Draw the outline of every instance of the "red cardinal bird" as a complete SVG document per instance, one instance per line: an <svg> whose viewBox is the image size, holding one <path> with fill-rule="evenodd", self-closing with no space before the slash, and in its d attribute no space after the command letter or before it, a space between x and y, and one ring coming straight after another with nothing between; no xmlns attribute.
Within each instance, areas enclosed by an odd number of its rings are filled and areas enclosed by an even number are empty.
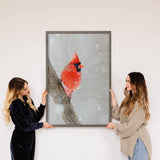
<svg viewBox="0 0 160 160"><path fill-rule="evenodd" d="M71 95L75 89L76 90L79 86L81 81L82 74L81 73L81 68L85 67L81 64L81 63L76 53L74 53L74 54L71 61L67 64L61 74L61 79L63 83L65 86L65 91L68 97L71 98Z"/></svg>

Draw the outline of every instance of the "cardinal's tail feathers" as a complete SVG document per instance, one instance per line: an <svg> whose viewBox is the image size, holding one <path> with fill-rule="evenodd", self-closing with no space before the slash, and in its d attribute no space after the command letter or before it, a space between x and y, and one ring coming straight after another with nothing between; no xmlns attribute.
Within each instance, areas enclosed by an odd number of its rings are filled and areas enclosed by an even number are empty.
<svg viewBox="0 0 160 160"><path fill-rule="evenodd" d="M73 92L73 90L66 87L65 86L65 91L68 97L71 98L71 96Z"/></svg>

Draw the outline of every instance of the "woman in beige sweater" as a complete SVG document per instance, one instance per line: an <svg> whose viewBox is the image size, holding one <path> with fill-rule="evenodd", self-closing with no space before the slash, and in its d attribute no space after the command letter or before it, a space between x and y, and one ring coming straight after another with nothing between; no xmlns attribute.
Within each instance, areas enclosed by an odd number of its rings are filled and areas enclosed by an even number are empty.
<svg viewBox="0 0 160 160"><path fill-rule="evenodd" d="M112 91L114 90L110 90L111 94L112 108L112 117L120 121L120 124L111 122L112 123L107 123L107 124L106 128L113 129L114 129L116 134L120 136L121 140L121 151L128 156L128 160L151 160L151 144L150 137L146 128L145 127L147 123L147 120L149 120L150 116L148 105L148 97L147 88L143 74L142 74L138 72L132 72L130 73L129 73L126 79L126 86L124 90L125 97L120 106L119 108L114 92Z"/></svg>

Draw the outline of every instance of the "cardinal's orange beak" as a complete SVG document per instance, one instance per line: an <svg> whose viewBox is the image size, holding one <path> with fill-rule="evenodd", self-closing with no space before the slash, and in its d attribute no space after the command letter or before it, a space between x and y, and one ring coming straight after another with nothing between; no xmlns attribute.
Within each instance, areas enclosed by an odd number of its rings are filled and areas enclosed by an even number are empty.
<svg viewBox="0 0 160 160"><path fill-rule="evenodd" d="M77 67L79 68L83 68L85 66L81 64Z"/></svg>

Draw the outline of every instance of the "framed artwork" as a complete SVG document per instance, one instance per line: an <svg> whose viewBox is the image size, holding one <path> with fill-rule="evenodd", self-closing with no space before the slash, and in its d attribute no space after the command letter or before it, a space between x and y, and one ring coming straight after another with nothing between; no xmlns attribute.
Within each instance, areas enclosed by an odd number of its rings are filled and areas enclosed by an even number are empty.
<svg viewBox="0 0 160 160"><path fill-rule="evenodd" d="M111 114L110 95L109 91L111 84L111 31L47 31L46 34L46 87L48 92L47 101L47 121L54 126L79 127L105 126L107 122L111 122Z"/></svg>

